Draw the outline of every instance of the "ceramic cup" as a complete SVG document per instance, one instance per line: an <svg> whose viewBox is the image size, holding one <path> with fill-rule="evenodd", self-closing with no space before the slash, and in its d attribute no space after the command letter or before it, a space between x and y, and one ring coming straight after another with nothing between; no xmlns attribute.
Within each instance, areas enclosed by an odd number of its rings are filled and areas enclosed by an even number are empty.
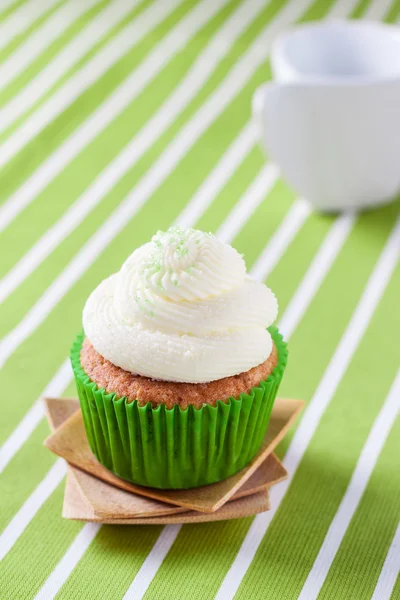
<svg viewBox="0 0 400 600"><path fill-rule="evenodd" d="M400 27L364 21L334 21L297 27L277 39L272 48L272 67L275 80L258 88L253 96L253 113L260 136L261 143L269 158L277 163L283 175L299 194L308 199L320 211L352 210L386 203L400 191Z"/></svg>

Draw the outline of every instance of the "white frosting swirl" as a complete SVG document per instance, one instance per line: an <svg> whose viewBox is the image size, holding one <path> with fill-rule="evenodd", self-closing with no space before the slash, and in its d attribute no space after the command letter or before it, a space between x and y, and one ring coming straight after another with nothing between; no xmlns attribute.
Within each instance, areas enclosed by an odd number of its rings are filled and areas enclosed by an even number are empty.
<svg viewBox="0 0 400 600"><path fill-rule="evenodd" d="M184 230L176 227L154 235L151 242L135 250L118 272L105 279L92 293L86 303L83 314L83 324L86 336L101 355L126 371L156 379L193 383L208 382L244 372L265 361L272 351L272 338L266 329L277 317L277 301L270 289L247 275L244 260L238 252L212 235L192 229Z"/></svg>

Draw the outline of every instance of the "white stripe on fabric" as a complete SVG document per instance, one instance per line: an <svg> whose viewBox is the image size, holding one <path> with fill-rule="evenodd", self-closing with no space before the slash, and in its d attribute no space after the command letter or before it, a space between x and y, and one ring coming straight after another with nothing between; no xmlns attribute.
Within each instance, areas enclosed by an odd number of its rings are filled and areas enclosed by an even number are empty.
<svg viewBox="0 0 400 600"><path fill-rule="evenodd" d="M272 235L262 252L254 264L251 273L254 278L260 281L265 281L306 221L311 212L309 204L305 201L301 199L297 199L293 203L276 232Z"/></svg>
<svg viewBox="0 0 400 600"><path fill-rule="evenodd" d="M201 185L175 221L173 225L178 225L183 228L192 227L194 224L212 203L235 172L253 147L255 146L255 138L254 129L251 122L248 122L239 134L214 168Z"/></svg>
<svg viewBox="0 0 400 600"><path fill-rule="evenodd" d="M400 573L400 525L399 523L381 571L371 600L390 600L398 577Z"/></svg>
<svg viewBox="0 0 400 600"><path fill-rule="evenodd" d="M337 0L329 11L329 19L342 18L346 18L346 16L350 16L352 12L358 4L358 0Z"/></svg>
<svg viewBox="0 0 400 600"><path fill-rule="evenodd" d="M235 205L221 225L215 234L226 243L231 244L234 239L247 223L263 200L265 200L271 191L278 175L278 169L274 165L268 164L262 168L249 185L240 199ZM244 204L246 205L246 211L243 210Z"/></svg>
<svg viewBox="0 0 400 600"><path fill-rule="evenodd" d="M62 5L38 28L28 38L25 42L18 46L17 50L1 63L0 68L0 76L2 90L22 72L47 48L60 36L81 16L87 12L93 7L101 1L99 0L85 0L85 2L77 3L76 0L70 0Z"/></svg>
<svg viewBox="0 0 400 600"><path fill-rule="evenodd" d="M130 50L148 35L183 0L163 0L162 4L155 2L135 18L119 35L115 37L88 62L32 114L0 146L0 168L8 162L71 104L103 74ZM73 157L126 107L131 103L130 89L138 93L153 76L154 71L158 72L166 64L170 57L169 52L176 53L175 46L182 48L186 39L171 38L171 31L156 47L154 51L143 61L135 72L135 79L132 72L123 82L90 116L61 146L64 153L69 149ZM199 20L202 16L198 4L192 12L197 11Z"/></svg>
<svg viewBox="0 0 400 600"><path fill-rule="evenodd" d="M48 11L61 1L59 0L42 0L39 2L26 2L7 17L4 21L0 23L0 50L6 47L15 37L19 35L25 30L32 25Z"/></svg>
<svg viewBox="0 0 400 600"><path fill-rule="evenodd" d="M33 79L29 81L21 91L15 94L9 102L0 108L0 133L5 131L9 127L30 108L47 92L52 89L59 79L64 75L102 39L131 12L144 1L142 0L114 0L109 4L85 26L83 30L79 33L64 47L55 56ZM121 40L118 34L115 39ZM98 64L92 61L92 65Z"/></svg>
<svg viewBox="0 0 400 600"><path fill-rule="evenodd" d="M282 334L288 339L293 333L320 287L322 283L344 245L350 234L355 222L355 215L345 214L337 219L331 227L306 273L306 274L296 291L280 321L279 327Z"/></svg>
<svg viewBox="0 0 400 600"><path fill-rule="evenodd" d="M14 545L20 536L42 506L51 495L63 479L66 473L66 463L61 459L57 459L53 466L12 519L3 531L0 537L0 562Z"/></svg>
<svg viewBox="0 0 400 600"><path fill-rule="evenodd" d="M65 360L52 379L43 391L41 395L33 404L19 424L1 447L0 450L0 472L1 474L10 461L27 440L40 422L44 414L43 397L58 397L63 393L72 378L72 371L69 359Z"/></svg>
<svg viewBox="0 0 400 600"><path fill-rule="evenodd" d="M372 0L366 11L363 16L363 20L376 20L381 21L386 15L390 9L392 4L392 0Z"/></svg>
<svg viewBox="0 0 400 600"><path fill-rule="evenodd" d="M142 600L151 582L176 539L181 529L182 525L167 525L163 530L146 558L123 598L123 600Z"/></svg>
<svg viewBox="0 0 400 600"><path fill-rule="evenodd" d="M279 176L279 171L275 164L266 164L260 171L241 198L235 206L226 220L217 231L216 235L223 241L231 240L235 237L251 214L252 215L271 190L277 181Z"/></svg>
<svg viewBox="0 0 400 600"><path fill-rule="evenodd" d="M107 166L87 189L69 208L55 224L50 227L32 247L0 281L0 302L4 301L32 271L38 267L49 255L86 217L113 188L120 179L124 176L171 124L175 119L193 99L226 55L236 40L262 9L264 5L264 0L251 0L240 5L224 24L200 54L187 74L158 110L117 156ZM200 27L202 23L196 18L194 22L196 27ZM245 151L247 140L243 139ZM223 7L220 1L218 8ZM47 171L47 177L51 174Z"/></svg>
<svg viewBox="0 0 400 600"><path fill-rule="evenodd" d="M367 486L385 442L400 411L400 370L372 427L362 450L351 479L335 516L332 521L315 561L306 580L299 596L299 600L316 600L342 542Z"/></svg>
<svg viewBox="0 0 400 600"><path fill-rule="evenodd" d="M312 399L307 407L286 454L283 463L290 475L288 479L277 487L272 489L270 494L272 508L269 512L256 516L216 596L217 600L227 600L233 598L237 591L243 578L251 564L268 528L280 505L324 413L333 397L340 382L359 344L389 282L397 263L400 249L399 239L400 231L400 219L392 232L367 283L361 298L320 382Z"/></svg>
<svg viewBox="0 0 400 600"><path fill-rule="evenodd" d="M240 58L223 81L182 129L131 192L79 251L63 271L53 282L28 312L19 324L5 336L0 344L0 365L3 365L20 344L43 322L50 312L111 242L125 227L127 223L138 211L165 180L203 133L223 111L249 80L252 74L265 59L271 39L275 33L277 28L282 26L280 16L292 12L287 8L295 5L286 5L279 15L256 39ZM302 14L308 1L296 2L297 14Z"/></svg>
<svg viewBox="0 0 400 600"><path fill-rule="evenodd" d="M94 538L97 534L100 528L100 524L88 523L82 527L82 528L59 563L58 564L33 600L52 600L69 575L78 563Z"/></svg>

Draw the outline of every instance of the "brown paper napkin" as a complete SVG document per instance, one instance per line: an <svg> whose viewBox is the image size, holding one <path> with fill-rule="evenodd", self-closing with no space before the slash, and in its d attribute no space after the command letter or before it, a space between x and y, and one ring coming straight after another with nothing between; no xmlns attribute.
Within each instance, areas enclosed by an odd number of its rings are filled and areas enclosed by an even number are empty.
<svg viewBox="0 0 400 600"><path fill-rule="evenodd" d="M100 517L96 515L92 507L86 503L79 486L76 481L73 473L68 472L64 501L63 512L63 516L69 519L107 524L138 525L152 524L156 525L163 524L194 523L216 521L240 518L257 514L269 510L270 506L268 490L235 500L232 500L228 502L216 512L210 513L201 513L194 511L187 511L173 515L136 518L112 518Z"/></svg>

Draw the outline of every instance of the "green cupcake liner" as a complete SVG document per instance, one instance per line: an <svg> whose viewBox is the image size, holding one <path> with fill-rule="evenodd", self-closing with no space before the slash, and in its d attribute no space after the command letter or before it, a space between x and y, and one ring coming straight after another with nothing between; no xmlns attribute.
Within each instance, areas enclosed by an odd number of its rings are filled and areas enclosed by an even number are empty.
<svg viewBox="0 0 400 600"><path fill-rule="evenodd" d="M153 409L151 402L144 406L99 388L83 370L80 360L80 354L84 333L79 334L71 350L71 360L88 440L93 453L104 466L120 477L140 485L164 489L191 488L220 481L236 473L252 460L258 451L265 436L273 405L287 362L287 346L276 328L271 326L270 331L278 351L278 364L269 377L251 390L249 394L242 393L237 399L231 397L224 401L217 401L216 406L204 405L199 409L190 406L184 410L177 405L168 410L163 403Z"/></svg>

